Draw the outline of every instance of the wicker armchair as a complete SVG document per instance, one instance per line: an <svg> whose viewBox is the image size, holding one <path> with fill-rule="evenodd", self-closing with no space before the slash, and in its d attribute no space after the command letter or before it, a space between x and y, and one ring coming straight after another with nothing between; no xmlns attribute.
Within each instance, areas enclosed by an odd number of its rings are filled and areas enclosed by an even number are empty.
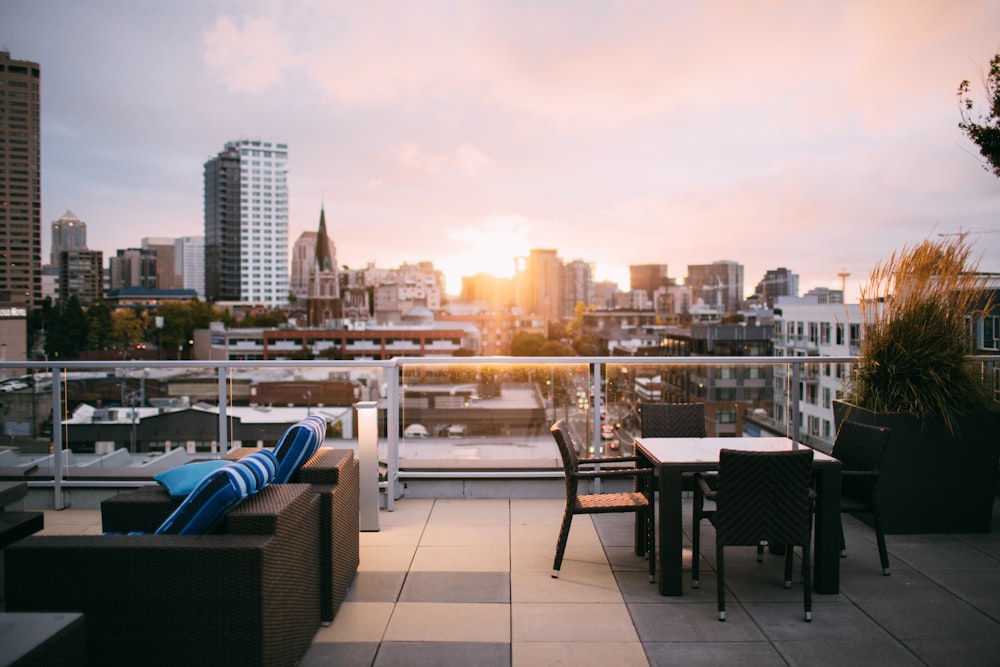
<svg viewBox="0 0 1000 667"><path fill-rule="evenodd" d="M187 664L294 665L307 650L319 625L319 496L306 484L269 485L231 511L224 520L221 535L130 535L32 536L6 548L6 611L78 611L86 616L88 664L111 665L170 665Z"/></svg>
<svg viewBox="0 0 1000 667"><path fill-rule="evenodd" d="M320 498L321 568L318 581L320 589L321 618L323 623L332 622L356 574L359 563L359 464L351 449L320 448L312 458L303 465L293 478L293 482L310 484ZM153 532L181 502L172 498L160 486L151 486L119 494L105 500L101 506L103 530L111 532ZM232 460L239 459L256 450L255 448L239 448L229 452L226 458Z"/></svg>
<svg viewBox="0 0 1000 667"><path fill-rule="evenodd" d="M576 446L564 420L559 420L550 429L559 448L564 468L566 484L566 505L557 544L552 577L558 578L568 538L573 516L577 514L628 512L638 513L645 529L650 582L655 579L655 528L653 504L651 500L652 487L652 469L631 467L627 468L610 467L599 470L581 470L581 467L636 461L635 457L578 458ZM580 480L603 477L631 477L636 479L638 489L634 492L580 495L578 489Z"/></svg>
<svg viewBox="0 0 1000 667"><path fill-rule="evenodd" d="M758 546L763 542L785 546L785 588L792 587L793 546L802 547L802 575L804 591L805 620L811 621L812 615L810 558L814 493L811 488L812 449L804 448L796 451L768 452L721 450L716 489L710 488L704 478L698 477L694 495L692 538L693 547L692 570L692 585L697 588L699 576L700 521L707 517L716 528L716 562L719 621L725 621L724 546ZM705 498L716 501L715 511L705 511L703 504Z"/></svg>
<svg viewBox="0 0 1000 667"><path fill-rule="evenodd" d="M890 576L890 568L879 508L878 493L879 469L884 452L892 431L888 428L871 426L845 420L839 427L831 455L842 462L842 491L841 512L852 514L871 514L873 522L882 570L885 576ZM841 528L841 557L847 557L842 525Z"/></svg>

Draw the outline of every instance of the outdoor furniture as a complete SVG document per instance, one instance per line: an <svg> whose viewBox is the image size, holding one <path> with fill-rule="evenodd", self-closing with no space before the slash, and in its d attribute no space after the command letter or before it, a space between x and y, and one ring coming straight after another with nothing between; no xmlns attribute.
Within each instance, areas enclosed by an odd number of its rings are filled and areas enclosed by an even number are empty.
<svg viewBox="0 0 1000 667"><path fill-rule="evenodd" d="M754 451L786 451L805 447L783 437L751 438L706 437L702 438L638 438L635 443L638 467L654 467L658 470L657 544L660 570L658 581L660 594L678 596L683 594L683 563L684 549L682 525L682 475L689 473L719 470L719 451L723 448ZM839 592L839 550L841 465L839 460L814 450L812 475L816 496L815 532L813 577L814 589L817 593L835 594ZM644 532L637 527L635 553L639 555L645 553Z"/></svg>
<svg viewBox="0 0 1000 667"><path fill-rule="evenodd" d="M844 420L837 432L832 453L842 464L842 489L841 512L850 514L867 513L872 516L881 565L885 576L891 575L888 556L880 515L878 496L879 468L892 431L888 428L871 426ZM846 548L841 524L840 541L842 557L846 557Z"/></svg>
<svg viewBox="0 0 1000 667"><path fill-rule="evenodd" d="M636 457L577 458L577 450L565 420L559 420L550 429L560 451L564 469L566 486L566 504L557 544L552 577L558 578L568 538L573 516L579 514L634 512L645 529L646 539L646 556L649 562L649 576L651 582L655 580L655 554L654 511L652 501L647 492L652 489L652 468L610 467L597 470L592 468L597 465L634 462ZM609 477L630 477L637 480L637 490L633 492L596 494L579 494L579 481Z"/></svg>
<svg viewBox="0 0 1000 667"><path fill-rule="evenodd" d="M704 403L642 403L640 407L641 429L642 437L706 437Z"/></svg>
<svg viewBox="0 0 1000 667"><path fill-rule="evenodd" d="M332 622L356 574L359 563L359 484L358 461L351 449L320 448L299 470L292 478L293 482L310 484L313 490L320 498L321 568L318 584L320 588L321 618L324 623ZM159 486L149 486L119 494L103 501L101 507L103 531L111 532L153 532L180 503ZM235 460L259 450L255 448L238 448L228 453L226 459Z"/></svg>
<svg viewBox="0 0 1000 667"><path fill-rule="evenodd" d="M810 568L810 548L812 536L813 493L810 484L813 450L804 448L796 451L761 452L721 449L719 459L719 468L714 491L700 477L694 494L692 536L693 551L692 584L697 589L699 581L700 525L703 518L708 518L715 527L717 590L719 621L726 621L724 546L758 546L763 542L785 546L785 588L791 588L794 551L794 545L802 548L802 574L804 593L805 621L811 621L812 615ZM715 510L706 511L703 505L705 497L715 501Z"/></svg>
<svg viewBox="0 0 1000 667"><path fill-rule="evenodd" d="M32 536L6 548L6 610L15 612L64 611L85 614L89 665L188 664L294 665L307 650L319 625L319 496L305 484L271 484L245 500L225 517L219 534L200 535L120 535Z"/></svg>

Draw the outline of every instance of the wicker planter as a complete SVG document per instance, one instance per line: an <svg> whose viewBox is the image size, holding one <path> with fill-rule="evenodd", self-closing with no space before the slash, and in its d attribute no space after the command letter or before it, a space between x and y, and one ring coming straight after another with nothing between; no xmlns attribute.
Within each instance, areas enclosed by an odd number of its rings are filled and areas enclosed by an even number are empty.
<svg viewBox="0 0 1000 667"><path fill-rule="evenodd" d="M884 531L890 534L943 533L990 533L1000 457L1000 413L988 412L968 415L960 420L957 435L951 435L939 418L920 419L905 413L878 413L841 401L833 401L836 427L846 420L889 428L893 430L882 462L879 486L879 500Z"/></svg>

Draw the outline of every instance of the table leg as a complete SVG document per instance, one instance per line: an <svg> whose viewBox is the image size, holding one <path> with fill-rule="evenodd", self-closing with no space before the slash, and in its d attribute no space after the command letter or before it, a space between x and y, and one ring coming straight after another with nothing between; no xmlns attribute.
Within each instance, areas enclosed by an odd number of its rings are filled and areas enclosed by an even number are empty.
<svg viewBox="0 0 1000 667"><path fill-rule="evenodd" d="M841 492L841 465L822 465L816 468L816 482L817 500L815 518L814 571L814 591L823 594L838 594L839 590L840 547L839 543Z"/></svg>
<svg viewBox="0 0 1000 667"><path fill-rule="evenodd" d="M679 596L683 594L683 541L682 518L682 475L680 471L661 466L659 470L659 511L658 522L660 569L658 579L660 595Z"/></svg>
<svg viewBox="0 0 1000 667"><path fill-rule="evenodd" d="M646 533L641 514L642 513L635 513L634 529L634 535L635 555L641 557L645 557L647 551L646 542ZM637 458L636 463L636 468L648 468L652 467L648 459L637 448L635 454ZM635 488L637 492L641 492L645 491L646 482L645 477L641 475L636 475ZM649 490L651 495L653 490Z"/></svg>

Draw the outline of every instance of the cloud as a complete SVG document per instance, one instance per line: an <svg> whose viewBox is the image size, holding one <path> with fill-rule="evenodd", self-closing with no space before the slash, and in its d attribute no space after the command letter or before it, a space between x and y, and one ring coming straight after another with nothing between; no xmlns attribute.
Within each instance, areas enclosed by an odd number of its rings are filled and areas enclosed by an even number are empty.
<svg viewBox="0 0 1000 667"><path fill-rule="evenodd" d="M289 41L276 24L268 18L250 17L241 20L226 16L219 16L212 28L206 31L204 36L205 62L214 75L223 81L232 92L262 93L281 81L284 73L288 70L300 66L300 59L292 53L288 45Z"/></svg>
<svg viewBox="0 0 1000 667"><path fill-rule="evenodd" d="M447 173L458 173L473 175L493 164L492 160L487 155L471 144L462 144L449 153L435 154L426 153L415 143L406 143L397 147L395 154L395 163L404 169L420 171L432 175Z"/></svg>

